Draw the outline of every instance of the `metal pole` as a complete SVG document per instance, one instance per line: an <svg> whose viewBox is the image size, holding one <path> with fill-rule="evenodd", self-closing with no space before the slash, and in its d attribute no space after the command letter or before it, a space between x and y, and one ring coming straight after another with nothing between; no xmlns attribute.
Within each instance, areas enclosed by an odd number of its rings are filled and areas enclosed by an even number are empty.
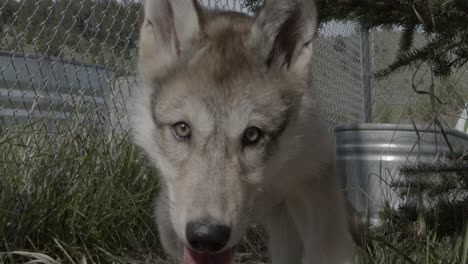
<svg viewBox="0 0 468 264"><path fill-rule="evenodd" d="M361 52L362 74L362 80L364 108L364 123L372 123L372 98L371 75L371 60L370 51L369 30L367 27L361 27Z"/></svg>

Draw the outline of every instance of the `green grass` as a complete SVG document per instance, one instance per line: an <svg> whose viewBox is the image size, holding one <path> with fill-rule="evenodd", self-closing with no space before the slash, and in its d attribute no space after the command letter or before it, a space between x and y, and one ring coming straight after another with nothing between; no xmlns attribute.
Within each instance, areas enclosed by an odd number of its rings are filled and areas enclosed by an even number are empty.
<svg viewBox="0 0 468 264"><path fill-rule="evenodd" d="M161 252L155 231L151 213L152 202L158 189L158 183L145 161L140 158L126 136L105 137L96 133L89 133L82 129L66 134L49 134L43 129L28 128L10 132L0 137L0 158L1 162L0 179L0 252L25 251L43 253L64 263L81 263L83 259L87 259L88 263L128 263L130 259L138 260ZM25 258L10 254L4 256L2 260L6 263L21 263Z"/></svg>
<svg viewBox="0 0 468 264"><path fill-rule="evenodd" d="M406 263L419 264L458 264L467 263L468 235L466 222L464 229L458 233L450 236L441 236L436 230L430 230L420 231L423 229L420 222L407 223L385 222L382 226L370 229L365 237L367 244L367 248L357 248L357 255L358 263L383 263L402 264Z"/></svg>
<svg viewBox="0 0 468 264"><path fill-rule="evenodd" d="M45 263L167 263L158 241L152 217L152 202L158 190L157 179L145 160L140 157L127 136L112 136L93 133L76 125L71 131L66 130L55 134L32 126L25 128L0 131L0 253L0 264L23 263L32 260ZM366 229L366 248L357 248L357 263L425 263L466 263L468 251L468 232L466 222L462 231L448 236L440 236L436 231L422 228L424 221L399 223L397 218L386 215L383 227ZM239 248L242 252L250 252L264 260L264 239L261 232L252 229Z"/></svg>

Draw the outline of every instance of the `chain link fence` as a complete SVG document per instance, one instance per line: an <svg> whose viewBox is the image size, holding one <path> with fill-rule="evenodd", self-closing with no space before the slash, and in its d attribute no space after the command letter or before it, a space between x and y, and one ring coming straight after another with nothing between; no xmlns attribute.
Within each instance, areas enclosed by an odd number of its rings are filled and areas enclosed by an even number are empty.
<svg viewBox="0 0 468 264"><path fill-rule="evenodd" d="M120 0L0 0L0 130L4 134L12 133L25 126L41 127L53 131L74 134L82 128L103 131L107 134L129 130L125 104L133 89L137 89L136 72L136 55L139 25L142 19L142 1ZM448 80L436 84L437 93L443 103L435 110L429 98L418 94L411 84L422 89L430 83L430 70L426 67L421 67L415 76L411 70L378 82L371 78L371 73L386 66L393 61L398 45L399 33L392 31L374 31L369 33L353 23L329 22L321 27L315 46L313 70L313 86L322 103L324 113L331 126L342 124L369 122L425 122L431 120L434 111L443 116L448 126L454 127L468 101L466 69L456 73ZM213 8L236 10L249 13L242 0L202 0L203 5Z"/></svg>
<svg viewBox="0 0 468 264"><path fill-rule="evenodd" d="M129 95L125 91L117 90L116 82L121 82L123 77L130 84L134 72L137 30L141 14L141 3L126 1L99 1L85 0L81 1L65 0L56 1L48 0L29 0L15 1L0 1L1 34L0 43L0 88L0 122L2 130L9 130L18 126L35 124L60 131L65 130L69 132L78 127L85 126L95 129L103 129L108 132L119 126L119 119L124 118L121 97Z"/></svg>
<svg viewBox="0 0 468 264"><path fill-rule="evenodd" d="M362 31L358 25L354 23L331 22L321 26L319 36L316 40L314 48L313 75L313 82L312 87L317 90L325 116L331 126L343 124L358 123L369 121L367 117L371 114L372 110L371 100L368 96L372 89L370 85L370 69L368 64L370 60L369 45L369 41L367 33Z"/></svg>

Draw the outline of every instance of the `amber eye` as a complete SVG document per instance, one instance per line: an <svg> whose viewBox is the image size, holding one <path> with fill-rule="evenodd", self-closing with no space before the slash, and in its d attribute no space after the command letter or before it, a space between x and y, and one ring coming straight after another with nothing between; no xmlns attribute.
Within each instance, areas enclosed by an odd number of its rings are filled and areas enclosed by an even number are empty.
<svg viewBox="0 0 468 264"><path fill-rule="evenodd" d="M249 127L244 131L243 138L243 145L247 146L256 144L260 141L263 136L263 134L261 130L257 127Z"/></svg>
<svg viewBox="0 0 468 264"><path fill-rule="evenodd" d="M190 140L191 133L191 129L189 125L187 123L183 122L179 122L171 126L171 128L172 132L177 139L181 141L187 141L189 138Z"/></svg>

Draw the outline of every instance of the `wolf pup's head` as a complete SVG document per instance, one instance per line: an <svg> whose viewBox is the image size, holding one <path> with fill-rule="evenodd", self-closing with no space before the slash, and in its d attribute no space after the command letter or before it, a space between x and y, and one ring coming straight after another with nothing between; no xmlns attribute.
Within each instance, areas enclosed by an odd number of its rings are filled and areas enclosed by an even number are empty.
<svg viewBox="0 0 468 264"><path fill-rule="evenodd" d="M312 41L316 26L316 11L312 0L292 0L288 1L268 0L254 18L234 12L207 11L194 0L146 0L145 15L140 38L139 70L143 84L136 101L137 108L132 117L136 143L142 147L161 172L170 221L179 241L185 245L185 250L195 254L209 253L213 256L230 251L240 239L258 206L258 199L271 180L266 172L273 162L281 139L290 127L297 123L304 104L304 94L309 81L309 68L312 52Z"/></svg>

